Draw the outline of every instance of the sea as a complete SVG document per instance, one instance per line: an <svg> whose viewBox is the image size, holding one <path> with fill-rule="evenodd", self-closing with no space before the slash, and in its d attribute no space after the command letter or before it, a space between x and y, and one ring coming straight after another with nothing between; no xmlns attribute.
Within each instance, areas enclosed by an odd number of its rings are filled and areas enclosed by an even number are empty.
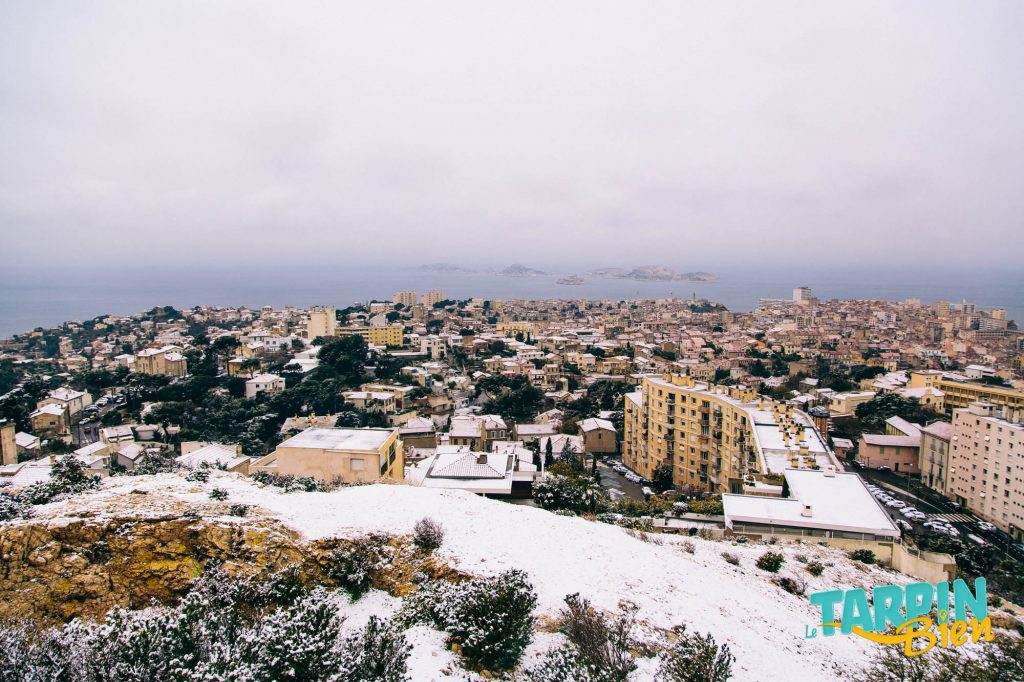
<svg viewBox="0 0 1024 682"><path fill-rule="evenodd" d="M413 268L350 266L342 264L331 267L276 266L175 268L163 266L132 268L114 265L105 270L5 269L0 273L0 338L42 327L53 327L65 321L87 319L106 314L127 315L163 305L187 308L199 305L262 307L329 305L340 307L372 300L389 300L395 291L442 289L448 298L621 300L643 298L698 298L712 300L740 313L754 309L761 298L791 298L793 287L808 286L819 299L874 299L900 301L916 297L926 304L939 300L972 302L981 309L1006 308L1011 319L1024 322L1024 268L870 267L746 267L706 268L718 277L712 282L650 282L592 277L579 270L585 281L582 285L558 285L556 279L567 274L519 277L479 272L426 272Z"/></svg>

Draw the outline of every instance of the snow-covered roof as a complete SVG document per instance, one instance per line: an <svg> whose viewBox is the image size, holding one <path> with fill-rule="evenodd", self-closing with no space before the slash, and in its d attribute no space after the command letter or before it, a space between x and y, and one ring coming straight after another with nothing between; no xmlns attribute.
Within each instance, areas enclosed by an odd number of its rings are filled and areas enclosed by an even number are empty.
<svg viewBox="0 0 1024 682"><path fill-rule="evenodd" d="M876 446L902 447L911 448L920 446L920 436L897 436L882 434L863 434L862 437L866 444Z"/></svg>
<svg viewBox="0 0 1024 682"><path fill-rule="evenodd" d="M587 432L597 430L607 430L614 431L614 425L608 420L597 418L588 418L579 422L579 426L582 431Z"/></svg>
<svg viewBox="0 0 1024 682"><path fill-rule="evenodd" d="M198 468L204 464L210 466L224 465L231 469L242 459L233 445L211 444L175 458L177 463L189 468Z"/></svg>
<svg viewBox="0 0 1024 682"><path fill-rule="evenodd" d="M378 451L393 433L396 429L370 428L310 428L281 443L277 448L307 448L331 450L370 451Z"/></svg>
<svg viewBox="0 0 1024 682"><path fill-rule="evenodd" d="M836 473L830 477L823 470L787 469L784 473L790 492L790 498L727 494L723 495L724 514L729 527L738 522L802 528L813 528L874 534L898 538L901 534L867 489L859 475L850 473ZM804 516L805 505L810 505L810 516Z"/></svg>

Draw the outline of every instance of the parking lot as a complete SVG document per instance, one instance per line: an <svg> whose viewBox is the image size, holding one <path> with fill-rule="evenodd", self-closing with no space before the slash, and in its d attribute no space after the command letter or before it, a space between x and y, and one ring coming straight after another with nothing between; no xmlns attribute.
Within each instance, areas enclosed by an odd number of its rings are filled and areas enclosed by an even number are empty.
<svg viewBox="0 0 1024 682"><path fill-rule="evenodd" d="M886 476L866 471L861 473L870 491L900 528L906 533L929 536L945 536L957 539L966 544L991 545L1002 553L1013 554L1016 558L1024 560L1024 552L1019 545L1014 544L1009 536L953 503L931 492L920 489L913 492L897 485Z"/></svg>
<svg viewBox="0 0 1024 682"><path fill-rule="evenodd" d="M598 468L601 478L601 485L613 499L627 498L641 500L645 498L642 492L643 483L639 483L628 480L624 474L598 459Z"/></svg>

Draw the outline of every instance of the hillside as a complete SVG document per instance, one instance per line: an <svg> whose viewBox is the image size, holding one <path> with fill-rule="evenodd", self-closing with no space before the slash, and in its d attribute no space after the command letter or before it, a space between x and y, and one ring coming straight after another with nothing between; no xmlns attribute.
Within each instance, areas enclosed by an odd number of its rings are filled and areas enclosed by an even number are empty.
<svg viewBox="0 0 1024 682"><path fill-rule="evenodd" d="M356 538L375 531L407 535L417 520L427 515L443 523L448 533L438 556L460 572L486 577L514 567L525 571L537 589L539 622L550 622L569 593L580 593L602 609L615 610L624 599L636 604L644 636L656 645L670 628L683 623L729 644L736 656L734 680L790 680L853 679L873 646L855 637L804 640L804 625L814 623L817 615L804 598L791 595L770 582L771 576L753 565L766 548L762 545L741 545L693 539L694 553L688 553L679 538L654 535L654 543L633 537L621 528L451 491L438 491L399 485L376 485L341 489L330 493L285 493L236 475L214 472L207 483L190 482L178 474L108 479L100 490L39 508L35 519L1 525L9 553L13 531L81 525L96 527L113 519L167 519L189 511L214 528L229 529L239 548L255 533L266 546L246 556L290 556L302 542L315 544L333 538ZM778 546L787 558L781 574L793 573L807 580L808 591L871 586L908 580L899 574L850 562L843 554L822 546ZM442 670L453 663L440 633L418 626L410 635L416 644L412 659L420 679L448 679ZM399 600L374 590L355 607L369 599L378 614L396 609ZM540 632L527 653L527 660L553 645L562 636ZM828 568L817 579L804 572L799 554L822 561ZM229 504L253 505L245 519L226 515ZM632 680L652 679L653 662L634 673ZM226 501L211 502L208 492L216 487L228 492ZM727 550L740 557L740 566L728 565L720 555Z"/></svg>

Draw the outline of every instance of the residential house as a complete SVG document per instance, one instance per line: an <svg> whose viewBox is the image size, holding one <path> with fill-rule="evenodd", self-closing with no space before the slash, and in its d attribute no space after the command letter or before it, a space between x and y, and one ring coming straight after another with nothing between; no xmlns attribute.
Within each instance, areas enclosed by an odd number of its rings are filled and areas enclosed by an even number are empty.
<svg viewBox="0 0 1024 682"><path fill-rule="evenodd" d="M357 482L370 482L382 479L402 480L403 476L403 451L398 429L310 428L284 441L271 453L253 462L250 471L264 471L283 475L308 476L324 481Z"/></svg>

